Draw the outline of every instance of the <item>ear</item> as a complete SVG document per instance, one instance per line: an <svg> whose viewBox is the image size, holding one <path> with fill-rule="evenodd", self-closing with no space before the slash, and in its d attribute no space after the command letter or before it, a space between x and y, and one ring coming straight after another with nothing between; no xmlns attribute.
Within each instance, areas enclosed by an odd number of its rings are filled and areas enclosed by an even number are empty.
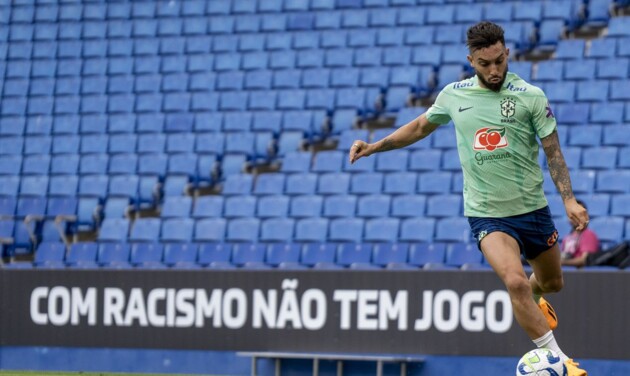
<svg viewBox="0 0 630 376"><path fill-rule="evenodd" d="M510 50L509 47L507 47L505 48L506 60L508 59L510 54Z"/></svg>
<svg viewBox="0 0 630 376"><path fill-rule="evenodd" d="M471 55L467 55L467 60L469 61L470 65L470 66L474 68L473 57Z"/></svg>

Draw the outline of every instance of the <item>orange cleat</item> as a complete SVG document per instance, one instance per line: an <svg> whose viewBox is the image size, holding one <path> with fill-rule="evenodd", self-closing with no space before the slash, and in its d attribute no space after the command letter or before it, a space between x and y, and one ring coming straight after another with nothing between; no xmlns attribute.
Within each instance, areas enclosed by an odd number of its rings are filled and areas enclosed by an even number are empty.
<svg viewBox="0 0 630 376"><path fill-rule="evenodd" d="M585 370L578 368L579 364L571 359L567 359L564 363L567 370L567 376L587 376L587 372Z"/></svg>
<svg viewBox="0 0 630 376"><path fill-rule="evenodd" d="M545 317L548 323L551 330L555 330L558 325L558 319L554 309L545 299L541 297L539 301L538 305Z"/></svg>

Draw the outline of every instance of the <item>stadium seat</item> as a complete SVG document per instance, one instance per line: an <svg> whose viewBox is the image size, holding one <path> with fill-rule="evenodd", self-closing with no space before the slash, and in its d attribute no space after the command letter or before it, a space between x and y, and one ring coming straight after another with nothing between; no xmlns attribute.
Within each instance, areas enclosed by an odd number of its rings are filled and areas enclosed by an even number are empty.
<svg viewBox="0 0 630 376"><path fill-rule="evenodd" d="M65 268L64 260L66 251L66 247L64 243L60 242L43 242L38 245L33 262L33 265L38 267L55 268Z"/></svg>
<svg viewBox="0 0 630 376"><path fill-rule="evenodd" d="M166 242L174 242L187 243L192 240L194 225L195 223L193 219L187 218L173 218L169 219L162 220L162 228L160 238L161 241Z"/></svg>
<svg viewBox="0 0 630 376"><path fill-rule="evenodd" d="M261 227L260 240L270 242L287 242L292 241L295 224L295 220L288 218L270 218L262 221Z"/></svg>
<svg viewBox="0 0 630 376"><path fill-rule="evenodd" d="M263 263L266 251L264 244L242 243L238 243L233 245L232 250L232 263L243 266L245 263L252 262L258 262Z"/></svg>
<svg viewBox="0 0 630 376"><path fill-rule="evenodd" d="M197 259L198 249L198 245L194 243L185 242L181 243L168 243L164 245L164 255L163 262L168 265L181 267L185 264L192 264L196 263Z"/></svg>
<svg viewBox="0 0 630 376"><path fill-rule="evenodd" d="M270 244L266 251L265 260L267 264L274 266L279 266L284 263L298 263L300 258L301 251L301 247L299 244L291 243L274 243Z"/></svg>
<svg viewBox="0 0 630 376"><path fill-rule="evenodd" d="M132 243L130 250L130 263L135 266L142 267L147 267L158 264L162 264L163 254L163 250L164 246L159 243Z"/></svg>
<svg viewBox="0 0 630 376"><path fill-rule="evenodd" d="M257 201L255 196L243 196L239 195L237 196L227 197L225 201L224 214L225 218L246 217L253 217L255 214Z"/></svg>
<svg viewBox="0 0 630 376"><path fill-rule="evenodd" d="M159 240L160 232L161 220L157 218L139 218L135 220L130 232L129 240L133 242L156 242Z"/></svg>
<svg viewBox="0 0 630 376"><path fill-rule="evenodd" d="M256 213L259 218L280 217L282 218L287 217L289 210L289 205L290 199L288 196L278 195L272 195L258 198Z"/></svg>
<svg viewBox="0 0 630 376"><path fill-rule="evenodd" d="M624 223L624 217L610 216L608 217L600 217L594 218L590 221L589 226L592 230L596 232L600 241L608 241L618 243L623 239Z"/></svg>
<svg viewBox="0 0 630 376"><path fill-rule="evenodd" d="M97 261L101 266L120 268L129 267L130 253L130 248L129 244L113 242L114 243L100 243L98 246Z"/></svg>
<svg viewBox="0 0 630 376"><path fill-rule="evenodd" d="M328 235L328 229L329 223L328 219L316 217L311 218L306 218L298 220L296 224L294 240L302 242L325 242Z"/></svg>
<svg viewBox="0 0 630 376"><path fill-rule="evenodd" d="M323 200L323 196L311 195L303 195L301 196L296 196L291 199L289 215L296 218L309 217L318 217L322 214Z"/></svg>
<svg viewBox="0 0 630 376"><path fill-rule="evenodd" d="M455 243L448 245L446 253L446 257L445 264L460 267L466 264L482 264L482 252L478 249L476 244L472 243Z"/></svg>
<svg viewBox="0 0 630 376"><path fill-rule="evenodd" d="M444 218L437 221L435 240L439 241L458 242L468 242L472 240L470 229L468 222L465 218L457 217L450 217L448 218Z"/></svg>
<svg viewBox="0 0 630 376"><path fill-rule="evenodd" d="M368 220L365 225L365 231L364 240L371 242L388 242L392 243L398 240L400 220L395 218L377 218Z"/></svg>
<svg viewBox="0 0 630 376"><path fill-rule="evenodd" d="M318 175L313 173L299 173L297 174L290 174L287 178L286 182L285 193L289 195L314 194L316 190L318 179Z"/></svg>
<svg viewBox="0 0 630 376"><path fill-rule="evenodd" d="M78 243L73 243L70 247L66 256L65 261L68 266L73 267L79 267L88 266L95 267L97 266L96 261L98 249L97 243L91 242L80 242Z"/></svg>
<svg viewBox="0 0 630 376"><path fill-rule="evenodd" d="M323 216L331 218L338 217L352 217L355 215L357 204L357 196L353 195L347 195L332 195L325 198L323 212Z"/></svg>
<svg viewBox="0 0 630 376"><path fill-rule="evenodd" d="M322 173L319 177L317 184L317 193L325 195L338 194L345 194L349 192L350 180L350 174L346 173L336 173ZM289 182L287 182L287 193L289 193L289 185L288 187ZM311 192L299 192L302 193L313 193Z"/></svg>
<svg viewBox="0 0 630 376"><path fill-rule="evenodd" d="M441 264L446 262L446 245L443 243L412 243L409 247L409 256L408 263L417 266L423 266L429 264Z"/></svg>
<svg viewBox="0 0 630 376"><path fill-rule="evenodd" d="M360 217L385 217L389 216L391 199L389 195L375 194L368 194L370 195L361 196L358 201L356 214Z"/></svg>

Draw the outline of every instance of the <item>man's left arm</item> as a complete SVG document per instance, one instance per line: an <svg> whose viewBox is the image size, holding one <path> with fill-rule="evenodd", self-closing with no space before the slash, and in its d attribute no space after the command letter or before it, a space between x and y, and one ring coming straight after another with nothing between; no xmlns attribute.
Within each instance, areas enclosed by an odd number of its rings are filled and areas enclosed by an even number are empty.
<svg viewBox="0 0 630 376"><path fill-rule="evenodd" d="M588 226L589 217L585 208L578 204L574 195L568 169L563 155L560 146L557 130L554 130L551 134L541 139L542 145L547 158L548 169L552 179L563 200L569 220L573 223L577 230L580 231Z"/></svg>

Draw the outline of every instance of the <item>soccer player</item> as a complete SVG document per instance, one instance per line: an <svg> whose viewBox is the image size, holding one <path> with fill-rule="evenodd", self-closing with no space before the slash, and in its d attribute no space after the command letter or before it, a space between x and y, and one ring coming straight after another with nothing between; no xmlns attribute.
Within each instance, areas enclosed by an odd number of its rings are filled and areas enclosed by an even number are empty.
<svg viewBox="0 0 630 376"><path fill-rule="evenodd" d="M516 320L537 346L552 349L561 356L570 376L588 375L578 364L564 354L556 342L552 331L557 325L557 318L551 306L541 295L559 291L563 286L560 252L557 242L558 235L543 190L543 176L538 161L539 148L536 137L540 138L546 156L550 174L563 200L567 216L577 230L581 230L588 225L589 219L586 209L577 203L573 193L568 170L560 147L554 115L543 91L508 71L509 50L505 45L503 28L493 23L481 22L467 29L468 60L476 73L475 77L449 84L443 88L435 102L426 112L381 140L371 144L357 139L351 146L349 156L351 163L375 153L404 147L426 137L440 125L454 121L458 151L464 178L464 213L468 218L472 233L485 257L505 285L510 296ZM534 271L528 279L521 262L522 253Z"/></svg>

